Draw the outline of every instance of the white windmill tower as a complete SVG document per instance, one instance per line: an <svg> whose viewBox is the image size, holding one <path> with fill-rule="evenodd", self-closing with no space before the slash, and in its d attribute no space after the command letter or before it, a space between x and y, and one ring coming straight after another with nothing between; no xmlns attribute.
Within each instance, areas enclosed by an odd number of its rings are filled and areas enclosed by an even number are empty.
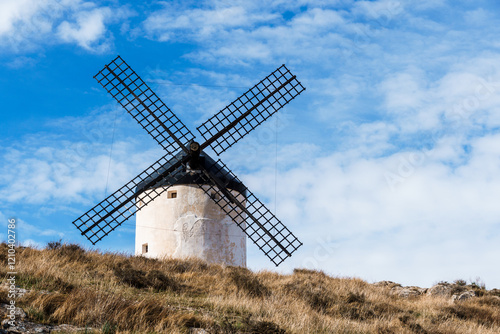
<svg viewBox="0 0 500 334"><path fill-rule="evenodd" d="M157 184L155 188L168 185L168 189L136 214L136 237L135 250L136 254L151 257L160 257L164 256L178 258L197 257L212 263L222 263L235 266L246 267L246 236L243 230L245 226L245 214L238 210L238 215L229 216L214 202L221 197L215 190L211 190L209 185L195 173L183 169L177 173L175 178L167 178ZM235 178L226 179L225 175L217 175L224 183L227 190L241 202L245 203L245 186ZM214 174L222 167L210 158L202 153L199 158L201 163ZM144 192L139 183L137 190L140 194L135 201L137 206L143 206L142 198L148 195L148 191Z"/></svg>
<svg viewBox="0 0 500 334"><path fill-rule="evenodd" d="M136 221L136 254L151 257L167 256L176 258L197 257L212 263L221 263L229 265L246 266L246 235L258 246L272 262L278 265L299 248L302 244L246 187L220 160L215 161L203 150L209 146L219 155L271 116L305 89L291 72L283 65L197 128L204 140L203 145L195 141L195 137L119 55L94 77L168 153L132 180L77 219L72 223L94 244L99 241L137 212Z"/></svg>

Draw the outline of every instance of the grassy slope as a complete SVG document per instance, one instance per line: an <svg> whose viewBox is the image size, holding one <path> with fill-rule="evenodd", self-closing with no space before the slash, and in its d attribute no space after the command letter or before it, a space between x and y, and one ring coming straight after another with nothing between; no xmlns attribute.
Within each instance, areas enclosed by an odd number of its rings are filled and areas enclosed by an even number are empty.
<svg viewBox="0 0 500 334"><path fill-rule="evenodd" d="M206 264L200 261L158 260L84 251L76 245L64 245L55 249L36 250L31 248L17 249L17 285L32 290L17 301L34 321L49 323L64 323L91 327L105 332L144 333L150 332L187 333L190 327L201 327L212 333L472 333L500 333L500 298L485 290L477 291L483 296L462 302L452 302L449 298L424 295L412 298L403 298L393 294L388 287L378 286L356 279L330 277L320 272L296 269L293 275L280 275L270 272L254 273L246 269ZM3 263L1 277L5 277L5 244L1 244L0 259ZM7 293L1 292L0 297L5 303Z"/></svg>

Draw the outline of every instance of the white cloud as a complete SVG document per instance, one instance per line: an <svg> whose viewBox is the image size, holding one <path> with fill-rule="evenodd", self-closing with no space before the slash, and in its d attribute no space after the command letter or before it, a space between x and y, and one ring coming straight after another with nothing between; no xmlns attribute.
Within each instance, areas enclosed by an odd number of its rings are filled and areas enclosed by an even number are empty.
<svg viewBox="0 0 500 334"><path fill-rule="evenodd" d="M420 1L416 3L410 0L405 0L404 2L412 6L417 10L421 10L423 11L431 9L446 7L447 1L445 0L426 0Z"/></svg>
<svg viewBox="0 0 500 334"><path fill-rule="evenodd" d="M409 158L411 152L401 153L383 158L363 158L358 150L344 152L313 160L305 159L302 164L289 170L280 172L277 191L277 211L281 220L303 239L305 246L286 266L312 266L336 274L351 276L355 275L372 280L392 279L407 284L432 284L435 280L465 278L480 276L488 283L496 286L500 285L500 270L492 264L499 255L495 245L500 241L500 235L489 235L490 231L497 230L500 224L500 210L497 204L497 199L500 192L500 150L496 144L500 139L500 135L496 134L472 140L470 152L459 167L454 168L448 164L450 157L442 157L443 152L431 152L418 162ZM260 194L269 194L274 199L273 174L268 168L256 174L242 176L250 190ZM383 177L384 173L391 170L402 159L414 162L403 176L403 180L392 189ZM449 147L457 154L465 154L454 147ZM451 141L443 145L452 146L460 143ZM274 209L274 201L270 199L269 207Z"/></svg>
<svg viewBox="0 0 500 334"><path fill-rule="evenodd" d="M237 5L215 8L191 9L168 8L151 14L144 23L144 30L149 37L164 41L168 40L195 41L207 46L206 51L193 53L192 58L212 61L244 64L249 60L253 60L266 62L273 57L296 52L302 54L319 56L326 52L331 55L331 48L339 48L338 43L345 42L334 30L356 29L350 23L345 21L339 12L325 8L312 8L304 13L300 13L299 4L289 5L297 13L288 23L283 19L282 12L287 8L282 8L282 4L272 4L266 1L257 3L243 2Z"/></svg>
<svg viewBox="0 0 500 334"><path fill-rule="evenodd" d="M21 56L17 57L11 61L6 63L6 66L13 69L26 68L33 67L37 62L37 60L33 58Z"/></svg>
<svg viewBox="0 0 500 334"><path fill-rule="evenodd" d="M163 10L152 13L144 22L144 28L148 34L157 37L160 41L164 41L172 39L179 39L179 35L182 36L202 40L217 34L226 29L252 26L254 24L263 21L267 21L275 19L278 15L265 13L258 15L254 13L250 13L242 6L222 6L218 8L203 8L187 9L179 13L179 9L172 6L167 6Z"/></svg>
<svg viewBox="0 0 500 334"><path fill-rule="evenodd" d="M138 126L128 119L116 125L116 140L113 145L112 156L110 161L111 139L110 129L116 114L107 112L102 114L95 114L77 119L69 118L51 122L47 127L55 127L60 133L57 137L41 133L26 136L13 146L2 148L1 155L4 163L0 169L0 199L5 203L43 204L47 208L64 208L71 203L84 203L89 204L104 198L106 189L106 196L126 183L148 166L161 157L163 151L151 142L147 150L138 149L143 136L130 137L127 131L129 125ZM69 132L63 136L63 131Z"/></svg>
<svg viewBox="0 0 500 334"><path fill-rule="evenodd" d="M15 51L21 47L31 46L30 36L42 36L50 32L52 28L52 21L54 17L60 15L60 11L57 5L54 1L40 0L42 1L30 0L8 0L0 2L0 40L1 44L11 46Z"/></svg>
<svg viewBox="0 0 500 334"><path fill-rule="evenodd" d="M35 50L42 46L63 43L75 44L89 51L96 52L103 52L109 49L111 41L111 35L108 25L133 14L125 7L102 7L92 2L86 2L79 0L67 0L63 1L51 0L6 0L0 3L0 45L4 46L2 53L18 53Z"/></svg>
<svg viewBox="0 0 500 334"><path fill-rule="evenodd" d="M39 242L32 239L26 239L21 242L20 241L21 246L26 247L36 248L39 249L43 248L43 245Z"/></svg>
<svg viewBox="0 0 500 334"><path fill-rule="evenodd" d="M385 0L380 1L360 1L354 2L353 7L353 11L361 14L366 16L371 19L380 20L389 20L396 16L401 14L404 10L404 4L399 1Z"/></svg>
<svg viewBox="0 0 500 334"><path fill-rule="evenodd" d="M494 18L494 17L485 10L483 8L479 8L474 10L466 12L464 15L465 20L469 23L476 25L482 25Z"/></svg>
<svg viewBox="0 0 500 334"><path fill-rule="evenodd" d="M433 81L426 72L415 68L389 75L379 86L380 92L385 98L384 106L389 114L393 115L397 124L405 134L423 131L455 131L459 128L463 131L469 132L477 129L478 126L491 129L499 125L498 107L500 109L500 61L492 62L489 57L472 57L467 63L451 69L444 76Z"/></svg>
<svg viewBox="0 0 500 334"><path fill-rule="evenodd" d="M342 24L341 16L330 10L314 9L294 17L290 23L274 26L270 24L260 26L250 31L241 29L237 29L220 33L206 50L190 55L195 59L200 59L211 62L221 62L246 64L250 62L275 63L281 59L294 58L294 62L316 62L324 60L328 57L335 57L342 53L343 45L347 41L336 31L346 29L350 24Z"/></svg>
<svg viewBox="0 0 500 334"><path fill-rule="evenodd" d="M5 35L12 31L18 23L26 23L30 21L36 13L45 8L49 7L50 1L16 0L5 0L0 3L0 35ZM47 25L38 20L34 20L33 24L38 24L36 27L42 28Z"/></svg>
<svg viewBox="0 0 500 334"><path fill-rule="evenodd" d="M425 96L424 89L427 87L422 87L426 82L422 76L422 73L411 73L415 71L408 71L401 73L396 73L385 80L381 85L382 90L387 91L386 100L386 107L388 112L398 112L410 110L421 107Z"/></svg>
<svg viewBox="0 0 500 334"><path fill-rule="evenodd" d="M15 213L10 216L8 218L4 212L0 211L0 225L4 229L5 233L0 234L1 241L6 241L7 231L8 229L14 231L8 234L16 236L15 237L16 244L20 244L24 246L28 246L41 247L42 245L39 238L64 238L65 234L62 230L57 231L52 229L47 229L27 223L24 219L19 218ZM11 220L14 220L14 228L10 227ZM39 239L36 241L33 239Z"/></svg>
<svg viewBox="0 0 500 334"><path fill-rule="evenodd" d="M112 11L108 8L100 8L85 12L79 12L75 14L76 23L71 23L67 21L64 21L58 26L57 31L58 36L65 42L74 42L83 48L89 50L93 49L93 45L104 37L106 30L105 21L112 16ZM100 49L107 47L101 44Z"/></svg>
<svg viewBox="0 0 500 334"><path fill-rule="evenodd" d="M346 23L340 14L336 11L327 9L314 8L301 15L300 15L293 19L293 23L297 26L305 30L312 30L325 29L325 28L329 30L335 27L337 27Z"/></svg>

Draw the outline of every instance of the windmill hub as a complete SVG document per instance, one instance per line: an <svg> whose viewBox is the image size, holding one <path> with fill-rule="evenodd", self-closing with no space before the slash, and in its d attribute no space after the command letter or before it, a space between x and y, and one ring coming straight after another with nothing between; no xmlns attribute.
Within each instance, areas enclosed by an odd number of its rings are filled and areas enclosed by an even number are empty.
<svg viewBox="0 0 500 334"><path fill-rule="evenodd" d="M197 152L199 153L200 149L200 144L198 142L193 141L190 145L190 149L192 153Z"/></svg>
<svg viewBox="0 0 500 334"><path fill-rule="evenodd" d="M200 161L199 160L201 149L200 145L198 142L194 141L190 143L190 152L191 158L189 162L189 166L191 170L199 170L199 165Z"/></svg>
<svg viewBox="0 0 500 334"><path fill-rule="evenodd" d="M221 160L215 161L202 151L209 146L219 155L241 139L297 96L305 89L291 72L283 65L197 128L205 141L201 144L195 141L192 133L130 67L119 55L94 77L165 150L166 154L136 177L73 222L76 227L94 244L110 233L136 213L136 253L151 257L167 256L181 258L195 256L211 262L242 266L246 266L246 236L277 266L293 254L302 244L226 166Z"/></svg>

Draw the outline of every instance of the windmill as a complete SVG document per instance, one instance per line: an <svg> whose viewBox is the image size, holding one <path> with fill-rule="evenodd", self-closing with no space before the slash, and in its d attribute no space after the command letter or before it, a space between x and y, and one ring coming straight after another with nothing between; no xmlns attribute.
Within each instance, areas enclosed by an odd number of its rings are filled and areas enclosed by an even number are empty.
<svg viewBox="0 0 500 334"><path fill-rule="evenodd" d="M204 140L202 144L195 141L195 137L186 127L121 57L117 56L94 77L111 95L157 142L167 153L133 179L77 219L73 223L91 243L95 244L110 233L136 213L136 253L151 256L167 255L176 257L197 256L209 261L246 266L246 235L277 266L296 251L302 244L227 167L221 160L215 161L203 150L210 146L218 156L270 117L305 89L284 64L197 128Z"/></svg>

